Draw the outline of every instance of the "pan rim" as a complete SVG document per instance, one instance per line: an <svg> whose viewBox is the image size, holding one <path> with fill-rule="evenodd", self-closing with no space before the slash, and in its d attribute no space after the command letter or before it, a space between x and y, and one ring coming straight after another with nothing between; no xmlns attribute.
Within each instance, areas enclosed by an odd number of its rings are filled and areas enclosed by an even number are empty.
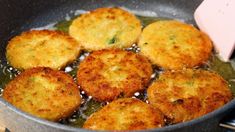
<svg viewBox="0 0 235 132"><path fill-rule="evenodd" d="M223 114L228 111L235 107L235 99L233 99L222 107L211 112L205 115L193 120L177 124L173 125L166 126L162 128L153 129L143 130L137 131L139 132L150 131L155 131L159 132L166 131L171 131L185 127L197 124L209 119L217 116ZM49 121L39 118L33 116L29 114L18 109L0 97L0 104L3 104L4 107L7 107L8 110L14 112L20 116L32 121L40 124L41 125L50 126L48 127L59 129L63 131L77 131L86 132L90 131L92 132L91 130L81 129L83 128L78 128L61 124Z"/></svg>
<svg viewBox="0 0 235 132"><path fill-rule="evenodd" d="M138 132L143 132L147 131L151 132L155 131L159 132L166 131L170 131L178 129L184 127L194 125L216 116L226 112L227 111L232 110L232 107L235 107L235 98L220 108L213 111L196 119L188 121L181 123L176 124L167 126L161 128L142 130L138 130ZM29 120L33 121L42 125L45 125L54 128L66 131L69 131L74 132L74 131L89 132L87 131L93 132L93 130L89 130L81 128L78 128L57 123L58 122L53 122L43 119L33 116L27 113L20 110L9 103L2 98L0 98L0 103L4 105L8 109L16 113L20 116L22 116Z"/></svg>

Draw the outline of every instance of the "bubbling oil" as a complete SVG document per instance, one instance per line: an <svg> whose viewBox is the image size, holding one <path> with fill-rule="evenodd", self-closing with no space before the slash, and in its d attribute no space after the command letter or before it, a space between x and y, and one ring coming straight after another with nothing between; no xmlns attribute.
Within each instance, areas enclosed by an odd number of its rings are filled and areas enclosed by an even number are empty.
<svg viewBox="0 0 235 132"><path fill-rule="evenodd" d="M108 104L110 102L98 102L94 100L91 96L87 96L85 92L81 91L82 102L80 108L76 111L75 111L73 115L65 119L60 119L59 123L68 125L76 127L82 127L87 118L93 113L99 110L104 106ZM230 62L225 63L218 58L216 54L213 54L206 64L203 65L199 67L198 68L216 71L218 73L228 82L231 90L232 90L233 94L235 93L235 71L232 66ZM5 86L11 80L15 77L20 74L20 71L19 71L11 66L6 61L0 60L0 96L1 96ZM63 69L66 73L70 74L74 79L75 83L77 81L76 76L77 70L79 67L79 63L85 59L89 54L89 52L83 51L77 59ZM77 17L71 17L70 21L67 19L63 21L61 21L53 25L55 26L50 29L61 31L67 33L68 33L68 28L72 22L72 20ZM143 27L144 27L156 21L163 20L169 20L169 18L156 17L152 17L136 16L141 20ZM158 77L163 71L164 70L156 66L153 66L153 74L152 74L150 83L158 78ZM148 103L146 91L142 91L144 92L136 92L133 96L133 98L137 98ZM135 44L130 47L124 50L135 52L133 53L138 53L141 49ZM235 60L235 59L233 60L233 64Z"/></svg>

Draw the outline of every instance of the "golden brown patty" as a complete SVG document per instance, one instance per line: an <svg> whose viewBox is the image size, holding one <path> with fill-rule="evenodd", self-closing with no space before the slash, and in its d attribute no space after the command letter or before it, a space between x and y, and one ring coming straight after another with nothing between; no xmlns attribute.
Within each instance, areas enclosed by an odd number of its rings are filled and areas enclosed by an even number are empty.
<svg viewBox="0 0 235 132"><path fill-rule="evenodd" d="M172 120L172 123L182 122L196 118L212 111L222 106L232 99L232 95L227 83L224 79L217 74L210 71L200 70L187 70L172 72L168 71L160 75L159 79L150 86L147 91L148 97L151 104L162 111L168 118Z"/></svg>
<svg viewBox="0 0 235 132"><path fill-rule="evenodd" d="M132 44L136 42L141 32L141 24L139 20L132 14L126 11L119 8L100 8L87 13L82 15L74 20L72 24L69 28L69 34L73 37L80 43L81 43L84 48L88 50L99 50L101 49L113 47L118 48L128 47L132 45Z"/></svg>
<svg viewBox="0 0 235 132"><path fill-rule="evenodd" d="M129 98L122 98L124 99L119 99L112 102L106 106L104 107L99 111L91 115L86 121L83 127L83 128L95 130L141 130L145 129L158 128L163 126L164 125L163 116L161 112L159 110L155 109L151 106L137 99Z"/></svg>
<svg viewBox="0 0 235 132"><path fill-rule="evenodd" d="M135 92L143 90L148 83L152 72L152 68L150 63L146 58L142 56L129 51L127 51L116 49L107 49L105 50L100 50L94 52L89 56L80 64L79 69L77 73L78 82L82 89L89 95L93 96L96 100L101 101L110 101L117 98L118 96L131 97Z"/></svg>
<svg viewBox="0 0 235 132"><path fill-rule="evenodd" d="M143 31L141 35L140 39L138 43L141 49L141 53L146 56L155 64L166 69L181 69L185 67L190 68L201 64L207 60L211 53L212 45L210 39L203 33L198 30L192 26L184 23L173 20L166 21L159 21L151 24L146 27Z"/></svg>
<svg viewBox="0 0 235 132"><path fill-rule="evenodd" d="M27 69L35 67L49 67L53 69L58 69L62 68L68 63L76 59L76 58L79 54L80 50L80 45L71 37L62 33L54 31L44 30L40 30L42 31L31 31L25 32L18 36L17 36L10 40L7 46L6 52L6 56L11 65L16 68L23 69Z"/></svg>
<svg viewBox="0 0 235 132"><path fill-rule="evenodd" d="M79 107L81 101L78 87L73 81L71 77L63 72L59 71L55 71L51 69L47 68L32 68L34 69L29 69L25 71L18 76L8 84L6 86L3 93L3 98L16 107L35 116L49 120L53 121L57 121L62 118L69 116Z"/></svg>

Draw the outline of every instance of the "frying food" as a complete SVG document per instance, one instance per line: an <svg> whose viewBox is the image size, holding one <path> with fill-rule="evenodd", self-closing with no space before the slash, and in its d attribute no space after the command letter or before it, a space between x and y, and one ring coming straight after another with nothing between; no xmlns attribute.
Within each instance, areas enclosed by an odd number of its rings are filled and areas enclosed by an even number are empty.
<svg viewBox="0 0 235 132"><path fill-rule="evenodd" d="M147 91L149 102L154 106L162 111L164 115L170 119L173 123L177 123L187 121L199 117L216 109L222 106L228 102L232 99L232 95L227 83L224 79L217 74L213 72L204 70L196 70L189 69L185 70L172 72L168 71L160 75L159 79L150 86Z"/></svg>
<svg viewBox="0 0 235 132"><path fill-rule="evenodd" d="M49 67L53 69L60 69L64 67L67 63L71 62L76 59L76 58L79 54L80 50L80 45L71 37L62 33L54 31L44 30L38 31L34 30L36 31L31 31L25 32L18 36L17 36L10 40L7 46L6 51L6 55L7 59L13 67L20 69L27 69L35 67Z"/></svg>
<svg viewBox="0 0 235 132"><path fill-rule="evenodd" d="M23 72L8 84L6 86L3 93L3 98L16 107L35 116L49 120L53 121L57 121L62 118L69 116L79 107L81 100L78 87L73 81L72 77L60 71L56 71L49 68L35 68L29 69Z"/></svg>
<svg viewBox="0 0 235 132"><path fill-rule="evenodd" d="M84 125L83 128L95 130L139 130L162 127L164 125L163 116L161 112L157 109L155 109L151 106L137 99L131 98L122 98L124 99L119 99L112 102L97 112L92 114L87 120Z"/></svg>
<svg viewBox="0 0 235 132"><path fill-rule="evenodd" d="M144 57L135 53L118 49L105 49L103 50L95 51L84 60L79 66L77 74L78 83L81 87L88 95L93 96L96 100L101 101L110 101L115 99L120 96L127 97L133 96L135 92L143 90L147 85L149 83L150 77L152 73L152 69L151 65L148 60Z"/></svg>
<svg viewBox="0 0 235 132"><path fill-rule="evenodd" d="M5 87L2 97L7 101L16 107L35 116L48 120L59 122L59 123L92 130L109 130L113 131L138 130L157 128L194 119L206 114L224 105L232 99L232 94L230 88L225 80L217 74L208 70L201 70L204 66L217 71L228 80L234 79L231 72L232 68L219 60L215 60L212 51L212 43L206 34L201 32L191 25L166 18L157 18L153 17L137 16L119 8L99 8L87 13L83 14L76 18L69 20L69 15L73 13L75 15L82 10L72 11L66 15L66 20L59 22L53 27L56 31L45 30L25 32L9 41L6 50L6 56L11 65L17 69L8 66L1 68L3 74L7 74L0 85L0 95L2 91L1 87ZM74 78L61 71L56 70L63 70L71 74ZM11 81L5 86L10 78L18 76ZM211 54L213 58L207 61ZM23 72L18 75L18 69ZM143 12L152 15L152 12ZM82 90L80 97L79 88ZM79 57L80 50L86 50L81 52ZM142 33L142 28L141 23L144 28ZM58 31L64 31L65 34ZM77 81L78 85L73 82Z"/></svg>
<svg viewBox="0 0 235 132"><path fill-rule="evenodd" d="M138 43L141 49L141 53L146 56L155 64L165 69L172 69L177 70L175 69L191 68L199 65L204 63L208 59L211 54L212 44L209 38L203 33L198 30L192 26L178 21L172 20L166 21L159 21L151 24L146 27L143 31L141 35L140 39Z"/></svg>
<svg viewBox="0 0 235 132"><path fill-rule="evenodd" d="M132 14L122 9L118 8L99 8L97 9L85 14L83 14L72 22L72 24L69 28L69 34L73 37L87 50L98 50L108 48L125 48L130 46L137 41L138 38L141 32L141 24L139 20Z"/></svg>

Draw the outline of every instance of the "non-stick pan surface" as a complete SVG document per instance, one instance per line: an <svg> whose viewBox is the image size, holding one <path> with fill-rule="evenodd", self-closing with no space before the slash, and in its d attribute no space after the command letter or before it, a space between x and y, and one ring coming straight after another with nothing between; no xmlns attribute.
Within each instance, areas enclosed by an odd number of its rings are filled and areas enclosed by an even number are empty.
<svg viewBox="0 0 235 132"><path fill-rule="evenodd" d="M189 23L195 24L193 17L193 13L196 8L203 0L144 0L96 0L47 0L49 1L41 0L0 0L0 59L5 61L5 49L7 42L11 37L20 33L20 32L28 30L32 28L40 27L63 20L64 20L66 16L73 16L75 10L91 10L100 7L108 7L113 6L124 7L131 10L137 11L143 15L154 15L158 17L165 17L179 19ZM0 125L4 125L11 131L43 131L41 132L50 131L88 131L82 129L70 127L56 123L51 122L41 119L33 117L15 108L0 97ZM193 131L197 132L200 131L225 131L221 128L218 125L221 118L229 113L235 105L235 101L233 100L222 108L215 111L195 120L187 122L169 126L159 129L147 130L150 131L186 131L184 132ZM4 64L7 62L2 62L0 63Z"/></svg>

